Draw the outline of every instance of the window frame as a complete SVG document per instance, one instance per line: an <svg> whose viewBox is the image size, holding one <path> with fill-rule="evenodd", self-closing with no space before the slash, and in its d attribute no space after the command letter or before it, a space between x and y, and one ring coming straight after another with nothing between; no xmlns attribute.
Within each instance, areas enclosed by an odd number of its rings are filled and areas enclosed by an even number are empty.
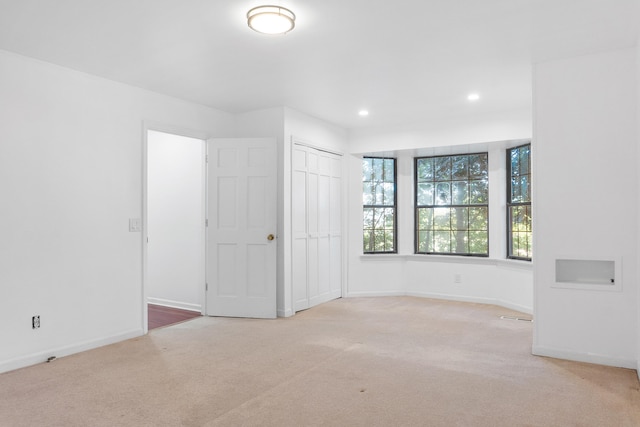
<svg viewBox="0 0 640 427"><path fill-rule="evenodd" d="M483 152L463 153L414 157L413 162L414 169L413 173L414 189L413 193L414 211L414 225L413 229L414 237L414 253L417 255L439 255L450 256L471 257L488 258L490 255L490 234L489 230L490 222L489 196L490 192L489 176L490 166L489 167L490 160L489 151ZM444 158L445 157L450 158L462 156L470 157L476 155L485 155L487 160L487 199L485 204L469 204L461 205L457 204L441 205L418 205L418 161L422 159ZM422 208L439 208L437 207L450 208L465 208L482 207L486 208L486 231L487 235L486 246L487 250L486 253L467 253L445 252L419 252L420 241L419 236L419 210ZM471 180L467 176L467 183ZM467 225L467 232L469 231Z"/></svg>
<svg viewBox="0 0 640 427"><path fill-rule="evenodd" d="M362 221L362 238L364 243L364 215L365 209L384 209L393 208L393 218L394 222L393 233L393 251L364 251L364 244L362 248L365 255L371 255L398 254L398 190L397 176L398 162L396 157L380 156L363 156L362 160L368 159L387 160L392 160L394 169L393 174L393 184L394 192L393 205L364 204L364 200L362 206L362 212L363 216ZM361 194L365 194L363 190Z"/></svg>
<svg viewBox="0 0 640 427"><path fill-rule="evenodd" d="M506 149L506 233L506 255L507 259L526 261L531 262L533 257L532 246L530 250L532 257L524 257L513 255L512 238L512 221L511 208L515 206L527 206L530 214L531 222L533 217L532 206L532 197L531 188L532 184L531 179L532 175L531 164L532 166L531 149L531 141L512 147ZM511 154L513 150L520 149L529 146L529 167L527 175L529 176L529 180L530 194L528 202L513 202L511 197L512 185L511 183L513 175L512 173Z"/></svg>

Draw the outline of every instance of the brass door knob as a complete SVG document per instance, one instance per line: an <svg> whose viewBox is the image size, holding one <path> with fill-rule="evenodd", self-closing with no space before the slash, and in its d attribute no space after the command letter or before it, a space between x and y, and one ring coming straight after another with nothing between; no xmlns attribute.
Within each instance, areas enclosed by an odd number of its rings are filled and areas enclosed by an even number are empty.
<svg viewBox="0 0 640 427"><path fill-rule="evenodd" d="M267 240L271 241L274 240L275 236L273 234L270 234L267 236Z"/></svg>

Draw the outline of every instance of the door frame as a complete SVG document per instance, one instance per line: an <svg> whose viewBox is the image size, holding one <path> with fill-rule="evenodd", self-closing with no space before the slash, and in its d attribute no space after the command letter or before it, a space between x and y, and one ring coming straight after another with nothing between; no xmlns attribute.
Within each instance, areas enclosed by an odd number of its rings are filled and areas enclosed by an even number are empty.
<svg viewBox="0 0 640 427"><path fill-rule="evenodd" d="M202 189L203 205L203 217L206 217L206 167L207 145L206 141L210 138L210 134L206 132L173 126L151 121L144 120L142 124L142 196L141 217L142 227L140 243L142 247L142 275L141 298L142 324L143 335L148 333L148 304L147 300L149 288L148 279L148 207L148 131L156 131L191 138L198 139L203 141L203 148L202 164L204 181ZM202 303L201 314L206 313L206 284L203 282L200 296ZM202 276L206 278L206 246L205 249Z"/></svg>

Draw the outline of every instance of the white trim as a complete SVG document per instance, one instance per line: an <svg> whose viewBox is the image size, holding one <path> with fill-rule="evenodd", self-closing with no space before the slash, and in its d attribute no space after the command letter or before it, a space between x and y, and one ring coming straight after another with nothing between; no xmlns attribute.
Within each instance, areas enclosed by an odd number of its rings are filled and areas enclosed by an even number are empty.
<svg viewBox="0 0 640 427"><path fill-rule="evenodd" d="M361 254L359 257L360 261L367 262L376 262L374 263L383 262L390 262L407 261L407 255L391 254L386 254L380 253L378 254Z"/></svg>
<svg viewBox="0 0 640 427"><path fill-rule="evenodd" d="M517 260L507 259L495 259L495 265L499 268L511 269L516 270L522 270L533 271L533 267L534 265L532 261Z"/></svg>
<svg viewBox="0 0 640 427"><path fill-rule="evenodd" d="M411 255L403 255L407 261L420 262L452 263L461 264L470 264L494 266L497 265L497 260L487 257L467 256L445 255L428 255L415 254Z"/></svg>
<svg viewBox="0 0 640 427"><path fill-rule="evenodd" d="M311 148L319 151L324 152L342 157L344 156L344 153L325 148L318 145L297 137L295 135L291 135L292 148L293 150L293 145L299 145L307 148Z"/></svg>
<svg viewBox="0 0 640 427"><path fill-rule="evenodd" d="M50 357L58 358L78 353L119 342L144 335L143 329L135 329L118 334L98 339L86 341L72 345L60 347L0 362L0 373L22 368L44 362Z"/></svg>
<svg viewBox="0 0 640 427"><path fill-rule="evenodd" d="M146 301L150 304L160 305L162 306L175 308L202 313L203 307L201 304L195 304L169 300L158 298L148 297Z"/></svg>
<svg viewBox="0 0 640 427"><path fill-rule="evenodd" d="M146 298L147 294L148 260L147 246L148 238L148 214L147 216L148 206L147 198L148 192L148 184L147 180L148 174L148 134L149 128L147 123L143 120L142 125L142 174L141 179L142 185L141 204L142 220L141 245L142 262L141 281L141 308L142 334L148 334L148 306Z"/></svg>
<svg viewBox="0 0 640 427"><path fill-rule="evenodd" d="M472 154L478 152L488 152L492 150L505 150L527 144L531 142L533 138L520 138L518 139L513 139L483 142L462 143L453 145L435 146L430 146L418 148L404 148L396 150L385 150L369 152L351 152L350 154L357 156L370 157L380 156L389 157L399 157L406 155L413 157L426 157L446 155Z"/></svg>
<svg viewBox="0 0 640 427"><path fill-rule="evenodd" d="M407 292L406 295L420 297L437 299L455 301L493 305L528 314L533 314L533 308L509 302L501 299L481 297L463 296L447 294L432 293L426 292Z"/></svg>
<svg viewBox="0 0 640 427"><path fill-rule="evenodd" d="M360 254L359 259L364 262L386 262L399 261L422 262L447 263L475 265L480 265L495 266L499 268L505 268L521 270L533 271L533 263L529 261L525 261L506 259L500 259L485 257L462 256L450 255L433 255L411 254Z"/></svg>
<svg viewBox="0 0 640 427"><path fill-rule="evenodd" d="M346 298L370 297L384 297L403 296L407 296L407 293L403 291L356 291L354 292L352 291L347 293Z"/></svg>
<svg viewBox="0 0 640 427"><path fill-rule="evenodd" d="M361 291L349 292L346 297L350 298L363 297L407 296L444 300L466 302L500 306L504 308L528 314L533 314L533 308L494 298L476 297L424 292L418 292L410 291L406 292L402 291L377 291L373 292Z"/></svg>
<svg viewBox="0 0 640 427"><path fill-rule="evenodd" d="M159 132L171 134L195 139L204 140L210 139L212 136L210 132L195 130L173 125L169 125L149 120L143 120L143 125L145 136L148 130Z"/></svg>
<svg viewBox="0 0 640 427"><path fill-rule="evenodd" d="M200 313L204 316L207 312L207 303L208 281L207 271L208 243L208 219L209 215L208 208L208 194L209 166L208 162L209 154L209 139L203 139L202 148L202 176L204 181L202 185L202 202L203 206L202 213L203 232L202 251L202 273L201 277L202 281L200 294L201 300Z"/></svg>
<svg viewBox="0 0 640 427"><path fill-rule="evenodd" d="M532 346L532 355L541 356L589 363L631 369L638 369L638 362L634 360L616 358L604 355L589 353L581 353L570 351L539 346Z"/></svg>

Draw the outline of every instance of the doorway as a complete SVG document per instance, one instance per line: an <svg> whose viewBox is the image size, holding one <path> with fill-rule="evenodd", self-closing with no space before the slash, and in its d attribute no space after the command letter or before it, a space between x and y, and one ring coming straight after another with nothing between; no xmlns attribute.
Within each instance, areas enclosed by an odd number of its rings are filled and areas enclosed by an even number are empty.
<svg viewBox="0 0 640 427"><path fill-rule="evenodd" d="M145 304L175 308L203 314L205 310L205 210L206 142L201 139L170 133L147 129L146 172L146 260L145 289L146 299ZM147 320L147 327L151 323Z"/></svg>

